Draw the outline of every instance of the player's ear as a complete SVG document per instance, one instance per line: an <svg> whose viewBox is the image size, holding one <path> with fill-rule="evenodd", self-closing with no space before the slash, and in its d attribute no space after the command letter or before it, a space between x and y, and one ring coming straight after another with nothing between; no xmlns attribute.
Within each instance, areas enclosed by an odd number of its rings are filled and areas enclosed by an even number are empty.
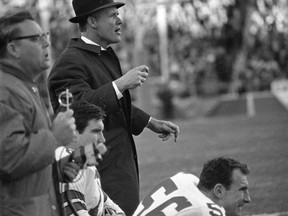
<svg viewBox="0 0 288 216"><path fill-rule="evenodd" d="M219 183L215 185L213 191L215 196L219 199L223 199L224 196L226 192L226 188L221 184Z"/></svg>

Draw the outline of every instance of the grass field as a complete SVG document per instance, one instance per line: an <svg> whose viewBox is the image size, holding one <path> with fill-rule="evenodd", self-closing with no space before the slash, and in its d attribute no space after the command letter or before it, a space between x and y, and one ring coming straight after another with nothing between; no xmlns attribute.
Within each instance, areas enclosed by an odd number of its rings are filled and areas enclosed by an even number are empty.
<svg viewBox="0 0 288 216"><path fill-rule="evenodd" d="M215 111L214 116L205 118L197 118L181 120L172 120L180 126L181 134L176 144L171 139L167 142L163 142L154 134L146 129L139 137L135 137L138 151L140 171L140 193L142 198L161 180L170 176L180 171L191 172L199 176L204 162L214 157L221 156L230 156L240 160L246 163L250 166L251 172L248 179L250 184L250 192L252 203L242 210L244 215L265 214L271 214L284 212L288 212L288 112L273 97L265 99L261 98L255 101L256 116L249 118L244 114L240 112L234 115L232 110L240 110L235 108L240 106L237 102L234 107L225 102Z"/></svg>

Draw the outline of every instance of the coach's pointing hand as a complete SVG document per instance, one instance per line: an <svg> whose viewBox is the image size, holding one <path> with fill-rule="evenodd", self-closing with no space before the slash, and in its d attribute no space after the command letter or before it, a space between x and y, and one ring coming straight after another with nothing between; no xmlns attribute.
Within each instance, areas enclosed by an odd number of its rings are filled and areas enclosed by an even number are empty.
<svg viewBox="0 0 288 216"><path fill-rule="evenodd" d="M152 118L151 118L146 127L148 128L154 132L160 134L159 137L164 141L168 140L171 136L173 133L174 135L174 140L176 143L179 134L180 132L179 126L176 125L171 122L167 121L159 120Z"/></svg>

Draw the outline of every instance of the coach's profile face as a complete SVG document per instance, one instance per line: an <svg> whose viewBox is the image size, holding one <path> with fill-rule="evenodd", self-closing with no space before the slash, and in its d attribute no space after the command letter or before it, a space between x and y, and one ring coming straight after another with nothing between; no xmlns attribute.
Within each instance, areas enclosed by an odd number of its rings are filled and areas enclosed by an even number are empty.
<svg viewBox="0 0 288 216"><path fill-rule="evenodd" d="M88 22L94 30L94 34L93 36L99 45L100 45L105 48L109 45L120 42L121 40L121 27L122 21L120 17L119 18L119 13L117 7L109 7L99 11L93 16L87 18L91 20L89 21L88 19Z"/></svg>

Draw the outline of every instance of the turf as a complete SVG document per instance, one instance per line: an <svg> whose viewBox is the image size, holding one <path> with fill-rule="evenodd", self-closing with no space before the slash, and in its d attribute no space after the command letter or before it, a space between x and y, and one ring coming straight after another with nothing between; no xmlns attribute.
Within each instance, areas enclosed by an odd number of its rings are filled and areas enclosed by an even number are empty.
<svg viewBox="0 0 288 216"><path fill-rule="evenodd" d="M213 117L179 120L175 119L174 122L180 126L181 134L176 144L171 140L163 142L153 133L146 129L140 136L135 137L137 145L140 171L140 189L141 199L161 180L170 176L180 171L191 172L199 176L204 162L214 157L221 156L230 156L240 160L246 163L250 166L251 172L248 179L250 184L250 194L252 202L243 209L243 215L264 214L268 214L282 212L288 212L288 112L276 101L272 98L266 100L262 98L256 101L256 116L249 118L244 114L240 114L232 115L233 110L239 110L230 106L226 111L222 106L220 110L222 114L217 115L216 110Z"/></svg>

